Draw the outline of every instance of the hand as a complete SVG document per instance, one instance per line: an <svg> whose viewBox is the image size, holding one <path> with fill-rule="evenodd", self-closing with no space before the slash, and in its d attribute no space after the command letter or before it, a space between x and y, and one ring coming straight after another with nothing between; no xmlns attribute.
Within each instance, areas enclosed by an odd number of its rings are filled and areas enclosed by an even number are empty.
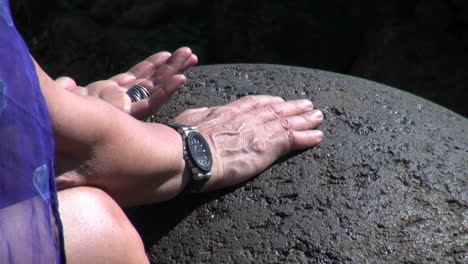
<svg viewBox="0 0 468 264"><path fill-rule="evenodd" d="M314 110L312 103L308 100L285 101L279 97L265 96L249 96L220 107L204 108L186 110L173 120L174 122L193 126L197 126L208 142L212 151L213 157L212 177L203 188L202 191L212 190L234 185L244 181L251 177L259 174L281 156L293 151L312 147L321 142L324 133L315 129L322 123L323 115L319 110Z"/></svg>
<svg viewBox="0 0 468 264"><path fill-rule="evenodd" d="M189 48L180 48L172 54L165 52L156 53L148 58L132 67L128 72L117 75L107 80L94 82L85 87L77 86L74 80L68 77L62 77L56 80L56 84L75 93L85 96L95 96L107 102L137 118L141 118L153 114L174 94L174 92L186 82L186 78L182 73L197 63L198 59ZM132 86L137 84L147 88L152 95L150 98L132 103L126 92Z"/></svg>

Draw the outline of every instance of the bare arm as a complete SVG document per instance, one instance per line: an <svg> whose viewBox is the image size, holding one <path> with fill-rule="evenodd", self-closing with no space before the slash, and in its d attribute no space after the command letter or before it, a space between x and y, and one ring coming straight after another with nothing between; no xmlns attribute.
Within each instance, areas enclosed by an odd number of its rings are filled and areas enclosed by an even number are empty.
<svg viewBox="0 0 468 264"><path fill-rule="evenodd" d="M177 195L184 187L188 179L188 175L182 152L183 148L180 135L165 125L141 122L99 99L75 94L65 89L59 89L53 81L37 65L37 70L51 115L56 136L58 153L78 159L77 163L57 179L60 188L84 185L96 186L106 191L122 205L133 205L167 200ZM323 116L321 112L313 109L312 103L308 100L285 101L279 97L269 96L252 96L243 98L223 106L187 110L175 118L175 122L196 126L206 139L212 151L213 159L212 178L203 186L202 191L213 190L237 184L259 174L281 156L295 150L313 147L321 141L323 136L322 132L316 129L322 122Z"/></svg>
<svg viewBox="0 0 468 264"><path fill-rule="evenodd" d="M75 158L79 158L80 162L74 167L66 168L66 172L57 179L59 188L64 188L83 185L91 185L104 189L122 204L135 204L155 202L169 199L177 194L183 188L182 176L185 166L182 156L182 142L179 134L166 126L141 122L99 99L94 97L77 95L67 90L56 87L54 82L36 63L36 68L42 90L46 99L53 122L58 154Z"/></svg>
<svg viewBox="0 0 468 264"><path fill-rule="evenodd" d="M97 97L113 105L119 109L137 118L141 118L155 113L174 93L177 89L185 83L186 79L183 73L198 62L197 56L187 47L177 49L174 53L164 52L160 52L153 55L140 62L124 73L119 74L107 80L103 80L91 83L85 87L77 86L74 80L68 77L61 77L55 81L58 85L75 93L80 95ZM133 103L125 92L134 85L141 85L147 89L151 94L150 98L142 100Z"/></svg>

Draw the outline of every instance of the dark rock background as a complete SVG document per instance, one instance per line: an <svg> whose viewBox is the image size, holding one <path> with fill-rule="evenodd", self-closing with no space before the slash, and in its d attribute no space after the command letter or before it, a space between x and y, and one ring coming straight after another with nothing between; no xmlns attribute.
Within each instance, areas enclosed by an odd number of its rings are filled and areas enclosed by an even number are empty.
<svg viewBox="0 0 468 264"><path fill-rule="evenodd" d="M83 84L126 70L130 65L157 51L172 50L184 45L190 46L199 56L201 64L245 62L284 64L316 68L359 76L406 90L443 105L463 115L468 115L466 84L468 80L468 2L464 0L394 0L382 1L366 0L356 1L334 0L159 0L58 0L52 1L17 0L11 1L14 6L16 21L31 49L32 53L52 76L70 75Z"/></svg>

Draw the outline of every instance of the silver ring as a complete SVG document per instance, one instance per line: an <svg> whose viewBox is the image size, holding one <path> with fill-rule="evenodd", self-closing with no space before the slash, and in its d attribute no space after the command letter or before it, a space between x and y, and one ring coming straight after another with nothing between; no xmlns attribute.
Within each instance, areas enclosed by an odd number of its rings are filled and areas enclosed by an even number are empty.
<svg viewBox="0 0 468 264"><path fill-rule="evenodd" d="M131 98L132 102L134 102L142 100L149 98L151 94L149 92L146 88L140 85L134 85L126 92L129 97Z"/></svg>

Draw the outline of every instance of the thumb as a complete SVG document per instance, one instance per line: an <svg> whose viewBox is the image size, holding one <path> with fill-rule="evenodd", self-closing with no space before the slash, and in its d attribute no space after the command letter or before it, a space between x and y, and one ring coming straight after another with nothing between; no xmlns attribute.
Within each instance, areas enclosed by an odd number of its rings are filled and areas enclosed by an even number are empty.
<svg viewBox="0 0 468 264"><path fill-rule="evenodd" d="M60 77L56 79L55 82L58 87L65 89L70 89L77 86L76 82L71 78L69 77Z"/></svg>
<svg viewBox="0 0 468 264"><path fill-rule="evenodd" d="M57 188L59 190L67 189L70 188L75 187L82 186L86 185L87 181L85 177L80 174L75 170L73 170L60 175L56 178Z"/></svg>

